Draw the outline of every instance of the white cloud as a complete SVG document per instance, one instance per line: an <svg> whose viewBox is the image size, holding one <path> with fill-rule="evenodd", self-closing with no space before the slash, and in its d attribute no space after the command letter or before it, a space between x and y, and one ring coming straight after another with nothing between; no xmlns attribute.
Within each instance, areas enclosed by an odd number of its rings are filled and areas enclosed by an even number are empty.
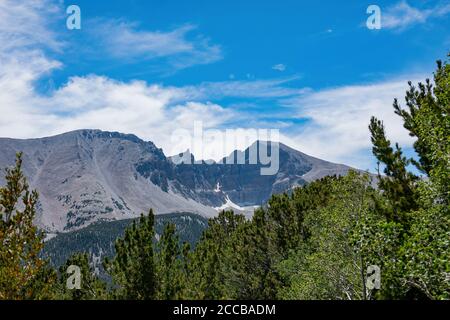
<svg viewBox="0 0 450 320"><path fill-rule="evenodd" d="M222 59L222 51L220 45L211 45L209 39L197 34L193 40L189 39L189 35L195 31L196 27L192 25L186 25L170 31L150 31L140 29L140 24L133 22L126 22L118 20L114 20L97 19L88 22L90 25L91 34L95 40L101 46L101 50L115 58L124 59L131 61L136 60L140 61L166 58L171 66L177 69L181 69L195 65L212 63Z"/></svg>
<svg viewBox="0 0 450 320"><path fill-rule="evenodd" d="M171 131L181 127L192 126L188 119L209 119L208 122L215 125L226 120L229 112L219 106L204 102L194 104L183 98L189 96L185 89L174 88L151 85L141 81L122 82L96 75L73 77L63 86L45 95L40 94L36 88L36 84L44 76L63 66L60 62L49 58L47 50L59 50L63 44L55 33L51 32L48 26L56 12L64 12L52 2L44 0L32 0L24 1L0 0L0 136L4 137L27 138L51 135L81 128L94 128L135 133L146 139L151 139L167 148ZM182 39L185 32L179 30L169 34L161 34L152 40L162 43L154 48L154 52L168 55L183 51L190 52L197 49ZM145 41L150 41L150 34L142 34ZM149 47L141 47L140 51L151 51ZM132 43L135 35L129 35ZM220 121L212 121L216 116Z"/></svg>
<svg viewBox="0 0 450 320"><path fill-rule="evenodd" d="M442 17L450 13L450 4L438 5L432 8L426 9L421 9L415 8L409 5L407 1L402 1L390 7L386 11L382 13L382 26L383 28L404 30L404 29L415 24L420 24L425 23L431 18Z"/></svg>
<svg viewBox="0 0 450 320"><path fill-rule="evenodd" d="M19 130L23 133L31 136L49 124L54 119L38 111L42 100L39 96L36 96L34 82L42 76L61 66L59 62L49 58L43 51L47 49L54 50L62 49L63 44L54 33L49 30L50 18L59 11L59 7L52 2L44 0L27 0L23 1L4 0L0 2L0 127L2 134L8 137L8 133L15 134Z"/></svg>
<svg viewBox="0 0 450 320"><path fill-rule="evenodd" d="M135 81L128 83L118 82L104 77L90 76L85 78L74 78L64 87L57 91L55 95L49 98L49 103L55 106L64 106L61 110L71 112L71 115L64 115L53 129L59 132L64 132L84 128L96 128L104 130L133 133L145 139L153 141L166 150L170 150L170 136L177 129L183 129L191 130L195 121L202 120L205 127L213 127L222 125L233 113L216 104L184 101L183 103L176 103L180 98L180 91L174 88L149 85L141 81Z"/></svg>
<svg viewBox="0 0 450 320"><path fill-rule="evenodd" d="M187 94L186 99L217 99L225 97L248 98L278 98L294 96L304 92L304 89L287 87L286 83L299 79L298 75L297 76L290 77L275 79L251 80L236 80L213 82L205 82L195 86L184 87L183 91Z"/></svg>
<svg viewBox="0 0 450 320"><path fill-rule="evenodd" d="M372 163L370 154L371 146L370 135L368 127L371 116L375 116L384 121L387 133L392 141L398 142L404 146L411 146L412 139L402 125L401 118L395 114L392 105L395 97L402 101L408 86L406 81L411 80L417 82L423 80L424 76L410 76L399 79L365 85L348 86L309 93L300 98L288 102L296 111L296 117L310 120L298 130L289 130L289 137L285 137L285 141L306 153L329 160L353 165L365 169L374 169L367 167Z"/></svg>
<svg viewBox="0 0 450 320"><path fill-rule="evenodd" d="M57 38L56 34L48 28L50 21L49 17L53 17L56 13L60 12L60 7L51 1L43 0L25 0L21 1L11 0L2 0L0 3L0 53L4 53L13 51L19 49L23 50L32 46L44 47L54 49L60 49L62 44Z"/></svg>
<svg viewBox="0 0 450 320"><path fill-rule="evenodd" d="M229 121L234 121L239 118L234 111L208 101L228 96L269 98L276 97L288 97L294 95L297 91L293 89L283 88L283 84L293 79L228 81L216 83L204 83L197 86L175 87L166 87L159 85L152 85L142 81L121 82L110 78L93 74L86 76L75 76L69 79L66 84L44 95L40 94L36 88L36 82L63 65L58 61L48 58L47 49L58 48L61 44L55 34L47 30L46 26L55 8L48 12L40 10L46 7L47 1L30 1L17 5L9 1L8 11L2 11L3 22L24 21L22 26L1 25L0 34L0 53L2 57L0 72L0 136L18 138L41 137L83 128L95 128L136 134L145 139L154 141L168 151L170 146L170 136L175 129L185 128L191 130L195 120L202 120L205 128L221 127ZM138 46L136 54L174 55L198 49L183 38L188 29L184 29L167 34L140 34L148 45ZM124 34L118 37L117 44L137 44L138 38L122 24ZM161 43L152 47L149 43L153 41ZM38 30L40 34L36 34L31 30ZM29 19L20 17L25 14ZM17 41L8 42L10 38Z"/></svg>
<svg viewBox="0 0 450 320"><path fill-rule="evenodd" d="M184 128L188 130L192 129L194 121L203 120L205 127L220 126L234 113L215 104L196 102L175 103L180 97L180 90L172 88L146 84L145 82L137 81L126 83L95 75L71 78L69 82L49 96L40 96L32 87L35 76L23 77L11 83L9 75L0 77L0 101L2 117L0 119L0 136L6 137L25 138L52 135L78 129L87 128L133 133L145 139L153 141L166 150L170 150L170 136L177 129Z"/></svg>
<svg viewBox="0 0 450 320"><path fill-rule="evenodd" d="M283 64L277 64L273 66L272 69L278 71L282 72L286 70L286 66Z"/></svg>
<svg viewBox="0 0 450 320"><path fill-rule="evenodd" d="M171 132L176 129L185 127L190 128L194 119L206 119L205 126L218 125L227 120L232 112L212 103L204 102L189 102L188 96L200 96L188 92L191 88L175 88L150 85L141 81L122 82L96 75L71 77L66 84L45 95L40 94L36 88L36 83L62 65L59 61L49 58L48 50L58 50L64 45L49 27L56 13L60 13L65 17L64 12L54 1L40 0L28 0L22 1L0 0L0 136L4 137L25 138L46 136L82 128L95 128L134 133L148 140L153 140L163 147L168 147ZM120 50L137 55L176 57L174 64L206 63L212 59L217 59L220 53L218 47L208 45L206 39L197 37L195 42L187 41L186 35L193 27L185 27L169 32L138 32L131 25L119 24L116 35L110 37L111 51L119 57Z"/></svg>
<svg viewBox="0 0 450 320"><path fill-rule="evenodd" d="M221 60L223 56L221 47L215 44L211 44L209 39L198 32L196 27L189 24L167 31L157 31L145 30L138 22L128 22L116 19L88 18L83 19L83 32L89 42L89 46L83 47L71 47L70 41L63 41L65 26L64 20L67 16L63 2L55 0L0 0L0 57L4 54L9 55L26 52L27 49L47 51L51 50L61 53L63 49L68 50L84 51L92 59L104 59L108 57L119 60L123 63L129 63L156 60L153 69L162 72L169 73L196 65L209 64Z"/></svg>

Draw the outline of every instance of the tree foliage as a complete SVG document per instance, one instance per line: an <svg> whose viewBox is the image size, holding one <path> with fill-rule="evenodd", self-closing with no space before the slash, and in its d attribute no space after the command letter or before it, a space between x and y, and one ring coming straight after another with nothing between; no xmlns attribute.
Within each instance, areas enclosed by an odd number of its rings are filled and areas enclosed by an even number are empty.
<svg viewBox="0 0 450 320"><path fill-rule="evenodd" d="M151 209L147 216L142 215L138 222L133 222L131 226L126 230L123 238L117 240L115 245L116 253L115 257L111 260L107 259L105 262L105 268L112 278L114 283L117 287L113 294L117 298L137 300L147 300L156 298L157 288L156 269L154 256L153 241L155 236L154 227L154 216Z"/></svg>
<svg viewBox="0 0 450 320"><path fill-rule="evenodd" d="M450 177L450 64L438 61L433 84L429 79L415 87L411 82L405 98L408 109L403 109L397 99L394 103L394 111L404 120L404 126L415 139L414 147L419 159L406 159L398 147L395 152L387 146L383 125L379 120L372 118L370 129L374 146L374 155L386 166L385 177L380 176L379 186L383 193L384 206L380 206L378 212L390 216L391 212L400 213L395 215L405 217L405 219L395 219L382 222L371 226L374 239L368 253L373 255L383 267L385 278L385 285L379 293L379 298L417 298L444 299L450 298L450 284L447 279L450 269L450 251L449 247L450 231L449 187ZM407 166L411 162L426 176L420 177L407 171Z"/></svg>
<svg viewBox="0 0 450 320"><path fill-rule="evenodd" d="M22 171L22 153L16 155L16 163L15 167L7 169L5 177L6 183L5 187L0 188L0 299L44 299L52 296L51 285L56 275L47 268L47 263L39 256L43 246L44 235L33 223L36 213L36 208L38 200L38 193L30 190Z"/></svg>

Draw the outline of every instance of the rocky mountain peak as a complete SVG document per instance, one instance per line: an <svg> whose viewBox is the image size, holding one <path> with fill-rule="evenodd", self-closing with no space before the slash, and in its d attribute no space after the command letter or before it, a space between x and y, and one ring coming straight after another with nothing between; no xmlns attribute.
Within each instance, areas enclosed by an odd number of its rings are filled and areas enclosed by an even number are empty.
<svg viewBox="0 0 450 320"><path fill-rule="evenodd" d="M0 138L0 167L11 166L14 162L15 153L20 151L24 152L24 170L32 187L40 192L40 202L37 223L49 232L76 230L98 221L121 220L135 217L151 208L158 214L182 212L191 212L207 217L217 215L217 208L223 209L225 205L235 208L246 208L264 204L272 194L286 191L326 175L345 174L350 168L311 157L283 144L279 144L279 168L275 175L261 175L261 164L252 162L251 153L262 148L270 149L271 142L257 141L244 151L235 150L228 157L244 156L245 161L241 162L236 161L207 163L203 162L195 164L195 158L188 150L182 154L192 161L177 164L152 142L143 140L135 135L89 129L84 129L38 139L16 139Z"/></svg>

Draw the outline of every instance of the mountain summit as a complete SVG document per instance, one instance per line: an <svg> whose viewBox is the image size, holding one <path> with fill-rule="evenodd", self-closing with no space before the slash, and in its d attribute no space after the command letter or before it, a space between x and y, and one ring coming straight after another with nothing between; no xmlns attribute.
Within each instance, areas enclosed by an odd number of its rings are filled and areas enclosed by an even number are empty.
<svg viewBox="0 0 450 320"><path fill-rule="evenodd" d="M347 173L350 167L328 162L309 156L280 143L279 170L276 175L265 176L260 174L261 164L249 164L248 153L251 148L267 147L267 143L259 141L245 150L233 152L229 157L244 151L246 162L242 164L202 163L193 165L184 163L176 164L151 142L147 142L133 135L95 130L79 130L47 138L21 140L17 139L0 138L0 169L14 164L15 152L23 151L24 171L32 188L39 190L40 198L37 219L38 225L49 232L61 232L79 229L97 221L106 221L133 218L153 207L156 214L162 214L180 212L191 212L207 217L214 216L219 209L229 207L239 210L264 204L272 194L280 193L327 175L342 175ZM4 183L2 174L0 183Z"/></svg>

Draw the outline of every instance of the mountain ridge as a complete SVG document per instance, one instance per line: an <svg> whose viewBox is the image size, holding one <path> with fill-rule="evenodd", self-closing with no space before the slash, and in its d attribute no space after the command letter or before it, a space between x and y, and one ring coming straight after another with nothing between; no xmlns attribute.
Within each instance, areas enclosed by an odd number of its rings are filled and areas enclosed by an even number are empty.
<svg viewBox="0 0 450 320"><path fill-rule="evenodd" d="M23 168L32 188L40 191L40 201L38 207L37 224L48 232L62 232L80 229L98 221L108 221L134 218L153 207L156 214L163 214L181 212L191 212L207 218L217 215L217 208L222 208L224 204L231 203L239 207L252 207L262 205L274 194L283 192L327 175L345 175L351 168L347 166L333 163L312 157L280 143L279 162L279 170L276 175L264 176L259 173L262 165L249 163L248 154L251 147L266 147L270 142L256 141L244 151L235 150L228 157L238 152L245 153L245 163L241 164L227 165L218 163L208 164L174 164L171 157L165 155L163 150L150 141L145 141L135 135L91 129L81 129L45 138L23 139L0 138L0 169L13 164L16 152L23 151ZM5 182L0 175L0 183Z"/></svg>

